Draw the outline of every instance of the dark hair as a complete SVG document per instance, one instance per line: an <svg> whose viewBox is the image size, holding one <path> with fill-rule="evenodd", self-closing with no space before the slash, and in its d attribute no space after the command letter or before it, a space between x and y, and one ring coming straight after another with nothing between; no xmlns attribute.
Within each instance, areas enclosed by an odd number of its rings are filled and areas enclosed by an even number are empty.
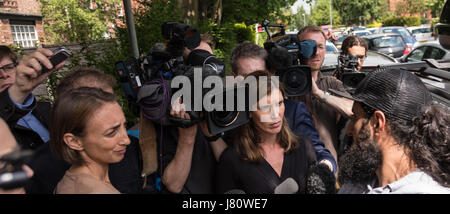
<svg viewBox="0 0 450 214"><path fill-rule="evenodd" d="M361 38L357 36L351 35L353 36L349 36L343 40L342 46L341 49L343 54L348 54L348 50L354 46L360 46L365 48L365 52L367 53L368 49L368 44L366 40Z"/></svg>
<svg viewBox="0 0 450 214"><path fill-rule="evenodd" d="M81 137L86 135L85 130L87 124L93 113L106 103L112 103L117 102L115 94L108 93L98 88L82 87L68 91L65 96L58 96L52 109L49 127L50 135L50 145L52 152L70 164L82 164L83 161L79 152L68 147L63 138L65 133L72 133L73 135Z"/></svg>
<svg viewBox="0 0 450 214"><path fill-rule="evenodd" d="M107 87L114 88L115 84L115 79L113 76L106 74L99 70L95 68L89 67L78 67L73 69L70 73L63 78L59 84L56 89L56 97L58 97L62 94L67 92L75 88L82 87L89 87L90 85L84 83L87 82L97 82L102 88Z"/></svg>
<svg viewBox="0 0 450 214"><path fill-rule="evenodd" d="M390 126L391 130L391 134L398 143L408 149L407 150L409 156L420 169L432 177L437 182L446 187L450 187L450 146L450 113L442 108L432 104L431 106L425 107L420 115L414 118L413 121L407 121L399 119L395 119L387 118L387 122Z"/></svg>
<svg viewBox="0 0 450 214"><path fill-rule="evenodd" d="M323 36L326 41L327 39L327 37L324 32L320 27L312 25L313 26L307 26L303 28L298 32L297 36L300 41L303 34L309 33L320 32Z"/></svg>
<svg viewBox="0 0 450 214"><path fill-rule="evenodd" d="M253 122L249 122L238 129L235 138L234 148L241 158L250 162L259 162L263 160L263 156L260 152L258 144L261 142L258 132ZM282 128L278 136L280 146L285 149L285 153L297 148L299 143L295 134L290 130L289 126L285 117L283 116ZM254 76L257 81L257 89L253 87L253 90L258 90L259 94L260 81L259 77L267 76L267 94L271 94L272 79L272 75L267 71L255 71L247 76ZM280 83L279 89L284 97L284 90Z"/></svg>
<svg viewBox="0 0 450 214"><path fill-rule="evenodd" d="M14 63L18 62L17 61L17 57L18 58L16 53L13 52L8 46L0 45L0 60L1 60L6 57L10 58L13 62Z"/></svg>
<svg viewBox="0 0 450 214"><path fill-rule="evenodd" d="M238 60L244 58L250 58L261 59L265 61L266 61L268 55L267 51L263 48L253 43L248 41L244 41L235 47L232 52L230 59L230 64L233 72L237 73L236 72L238 69Z"/></svg>

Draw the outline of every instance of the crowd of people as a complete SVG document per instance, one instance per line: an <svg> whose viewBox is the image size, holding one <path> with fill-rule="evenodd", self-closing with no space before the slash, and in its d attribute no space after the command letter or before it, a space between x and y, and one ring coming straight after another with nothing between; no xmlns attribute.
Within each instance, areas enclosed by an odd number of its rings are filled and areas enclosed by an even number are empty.
<svg viewBox="0 0 450 214"><path fill-rule="evenodd" d="M340 80L333 76L323 75L320 70L325 57L327 36L318 26L307 26L298 32L298 41L313 40L317 43L316 52L308 59L300 58L300 64L311 67L312 89L307 95L287 98L282 84L273 89L272 77L276 72L267 65L268 53L264 48L248 41L238 44L234 49L230 58L231 76L256 77L258 83L254 93L267 92L257 97L256 110L250 112L250 121L238 128L218 135L210 134L205 120L188 127L154 125L155 140L160 143L156 149L158 156L158 168L152 175L161 179L161 183L150 184L143 172L144 159L138 138L127 133L125 117L114 93L115 79L95 68L81 67L74 69L60 81L56 91L56 99L54 103L38 101L31 92L50 75L62 67L64 63L54 66L48 61L53 52L42 47L20 59L6 46L0 46L0 131L3 140L0 144L0 157L20 148L34 151L33 156L23 165L29 179L23 188L12 190L0 190L5 193L14 192L59 194L98 193L110 194L123 193L173 193L177 194L246 193L312 193L314 188L309 181L315 167L324 167L332 179L331 192L349 193L450 193L449 145L450 141L450 113L433 103L431 94L419 78L407 71L390 69L369 73L353 92L348 92ZM357 55L360 71L368 49L365 41L355 36L350 36L343 43L342 52ZM171 107L170 116L183 119L190 119L185 106L179 98ZM340 135L343 130L352 142L344 152L339 152L342 142ZM212 48L203 40L197 48L212 53ZM264 84L259 84L259 77L268 77ZM182 55L186 58L192 50L186 49ZM50 72L41 73L43 67L49 68ZM154 185L157 191L149 190L148 185ZM265 85L268 90L259 90ZM267 122L262 117L271 118Z"/></svg>

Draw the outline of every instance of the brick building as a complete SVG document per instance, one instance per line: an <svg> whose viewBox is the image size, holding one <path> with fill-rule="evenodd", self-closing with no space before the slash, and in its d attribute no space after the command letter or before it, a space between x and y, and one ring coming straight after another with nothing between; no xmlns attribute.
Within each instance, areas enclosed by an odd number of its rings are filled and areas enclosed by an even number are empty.
<svg viewBox="0 0 450 214"><path fill-rule="evenodd" d="M40 4L39 0L0 0L0 45L7 45L12 44L23 47L34 47L38 44L44 42L44 30L42 24L42 16L40 12Z"/></svg>

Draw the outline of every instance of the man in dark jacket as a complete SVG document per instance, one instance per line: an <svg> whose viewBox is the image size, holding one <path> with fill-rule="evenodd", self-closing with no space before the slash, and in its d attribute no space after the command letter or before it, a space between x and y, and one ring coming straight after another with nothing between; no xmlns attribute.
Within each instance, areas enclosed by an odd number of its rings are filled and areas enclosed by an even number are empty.
<svg viewBox="0 0 450 214"><path fill-rule="evenodd" d="M49 118L51 104L47 102L38 102L31 92L35 88L45 80L53 71L62 67L63 62L50 72L41 75L32 68L42 69L41 64L51 69L53 67L47 57L52 55L52 51L45 49L39 49L28 56L24 56L16 68L17 62L17 56L3 45L0 49L0 65L2 65L2 82L0 94L0 117L5 120L16 139L17 143L23 148L31 149L35 149L49 140L48 126L47 122Z"/></svg>

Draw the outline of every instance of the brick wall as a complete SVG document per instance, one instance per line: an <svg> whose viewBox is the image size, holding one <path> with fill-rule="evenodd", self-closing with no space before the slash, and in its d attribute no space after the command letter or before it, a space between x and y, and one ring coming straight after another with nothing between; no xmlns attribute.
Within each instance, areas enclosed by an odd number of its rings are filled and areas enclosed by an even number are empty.
<svg viewBox="0 0 450 214"><path fill-rule="evenodd" d="M39 0L8 0L4 1L4 5L0 7L0 12L7 13L25 14L36 15L41 15L40 8L41 5ZM13 40L11 32L10 22L8 18L4 18L0 20L0 45L4 45L13 44ZM42 23L42 20L38 19L39 20L35 20L35 25L38 37L41 43L45 43L45 35Z"/></svg>
<svg viewBox="0 0 450 214"><path fill-rule="evenodd" d="M36 15L41 14L40 11L40 2L37 0L7 0L9 1L4 1L4 5L0 7L0 12L10 12L28 14L34 14Z"/></svg>

